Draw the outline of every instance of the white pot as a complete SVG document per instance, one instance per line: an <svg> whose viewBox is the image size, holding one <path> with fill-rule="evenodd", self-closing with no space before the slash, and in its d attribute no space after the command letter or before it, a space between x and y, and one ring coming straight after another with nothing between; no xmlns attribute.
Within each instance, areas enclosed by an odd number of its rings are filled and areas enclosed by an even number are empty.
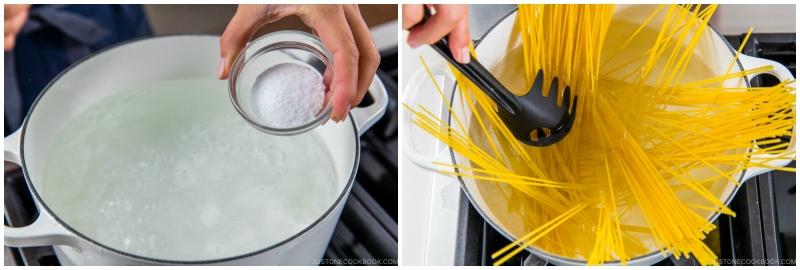
<svg viewBox="0 0 800 270"><path fill-rule="evenodd" d="M86 58L67 69L52 81L39 96L29 112L21 128L5 139L4 160L20 164L40 215L31 225L19 228L4 227L4 245L20 247L53 245L62 264L95 265L217 264L222 265L307 265L318 264L326 249L354 181L360 157L360 135L375 123L384 113L388 103L388 97L384 86L376 76L369 88L369 93L376 102L366 108L353 108L348 121L320 126L310 132L324 133L323 140L332 156L337 175L338 186L342 187L337 199L324 214L302 231L278 243L253 252L211 261L171 261L143 257L113 249L97 242L72 228L58 217L43 201L38 190L42 187L44 167L53 141L70 120L92 105L106 98L141 84L164 80L195 78L215 78L219 59L219 37L209 36L186 35L161 37L137 40L118 45Z"/></svg>
<svg viewBox="0 0 800 270"><path fill-rule="evenodd" d="M514 67L521 65L522 43L518 30L514 30L516 11L510 14L489 30L476 46L478 58L498 79L512 91L519 89L524 80L520 75L505 70L521 70ZM467 177L457 177L472 204L489 224L510 240L513 241L529 233L523 228L520 217L507 215L508 203L494 182L482 181ZM710 26L702 36L692 61L701 61L707 63L715 76L724 75L738 48L731 48L722 35ZM410 131L416 127L410 122L411 112L403 109L403 152L413 163L432 171L453 171L452 167L438 166L433 163L453 164L470 167L470 162L464 157L448 148L433 156L426 156L416 152ZM453 89L449 102L457 117L467 130L475 119L471 110L454 85L455 80L442 59L426 59L430 69L444 89ZM772 69L765 72L776 76L782 81L794 78L785 66L773 61L740 55L738 63L730 72L734 72L772 65ZM436 92L425 69L419 68L404 89L404 102L411 107L417 106L413 102L418 92ZM658 6L652 5L618 5L614 12L614 19L628 21L641 25ZM586 265L587 261L557 255L529 246L527 250L539 257L558 265ZM725 204L729 204L738 189L735 184L728 181L720 181L710 191ZM650 265L665 259L657 249L653 249L648 254L634 258L627 265ZM742 182L771 169L754 167L732 176ZM745 79L732 79L725 82L726 87L737 87L749 86L749 79L759 74L754 74ZM452 116L445 107L438 117L453 126ZM648 24L654 28L659 30L665 16L657 17ZM772 160L769 165L780 167L788 164L790 160ZM720 213L708 212L707 219L714 221ZM795 147L795 140L793 136L787 151L793 151ZM620 265L619 261L605 262L610 265ZM435 112L438 108L427 108ZM753 161L759 156L752 156Z"/></svg>

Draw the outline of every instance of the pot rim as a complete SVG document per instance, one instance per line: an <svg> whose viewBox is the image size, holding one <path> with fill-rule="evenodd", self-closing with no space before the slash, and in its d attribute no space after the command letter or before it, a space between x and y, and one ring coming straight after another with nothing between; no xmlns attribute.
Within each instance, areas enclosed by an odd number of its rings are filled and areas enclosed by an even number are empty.
<svg viewBox="0 0 800 270"><path fill-rule="evenodd" d="M503 236L512 241L517 240L511 234L504 230L493 220L488 218L484 211L477 205L472 195L468 190L462 176L458 175L457 178L463 191L476 211L481 215L481 217ZM587 264L588 260L582 260L566 257L548 252L530 245L524 249L536 255L541 255L575 264ZM516 7L495 23L478 39L473 43L476 50L486 36L509 17L514 15L518 12L518 8ZM737 52L730 44L720 32L709 23L707 25L724 43L731 53L735 56ZM656 250L649 253L632 258L627 263L636 263L636 261L645 260L654 256L661 254L661 250ZM450 106L454 106L457 92L458 92L458 84L456 83L451 95ZM725 201L725 205L729 205L733 198L740 188L736 186ZM449 148L452 164L457 165L455 150ZM714 211L709 221L713 222L722 214ZM451 125L453 120L453 114L448 111L448 125ZM620 260L604 261L604 263L613 264L621 264ZM737 57L736 62L741 71L745 69ZM737 181L741 183L745 174L742 172ZM750 88L750 82L745 78L745 85ZM459 168L454 168L455 172L459 174Z"/></svg>
<svg viewBox="0 0 800 270"><path fill-rule="evenodd" d="M189 37L211 37L220 38L216 35L204 34L176 34L172 35L142 37L129 40L112 45L95 52L77 61L65 69L50 81L38 96L27 113L20 130L20 158L23 174L31 192L35 199L56 221L70 232L86 241L123 256L155 263L192 265L218 263L232 261L254 256L277 248L298 238L315 227L331 214L339 205L343 203L354 183L356 174L360 161L360 138L354 118L348 116L354 135L355 152L353 165L349 179L337 199L325 213L301 231L279 242L262 249L247 253L219 259L186 261L160 259L152 258L121 251L98 242L84 235L70 226L56 215L42 199L32 182L26 166L25 147L26 130L30 117L41 99L62 76L83 62L95 57L100 54L109 50L139 42L155 39L163 39Z"/></svg>

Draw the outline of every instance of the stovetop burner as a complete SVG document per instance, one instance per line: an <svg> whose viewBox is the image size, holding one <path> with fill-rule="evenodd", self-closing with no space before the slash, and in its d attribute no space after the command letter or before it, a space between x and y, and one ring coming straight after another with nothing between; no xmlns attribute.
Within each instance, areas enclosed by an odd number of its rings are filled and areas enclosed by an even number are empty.
<svg viewBox="0 0 800 270"><path fill-rule="evenodd" d="M384 117L361 136L362 155L356 177L356 182L345 206L321 265L397 265L398 253L398 156L397 73L397 62L398 56L396 47L391 51L381 52L381 64L377 73L387 90L389 101ZM367 106L373 102L367 95L359 106Z"/></svg>
<svg viewBox="0 0 800 270"><path fill-rule="evenodd" d="M398 54L396 49L381 52L381 64L377 73L388 92L389 102L385 115L368 131L361 138L361 159L354 185L323 259L320 265L361 265L366 264L397 265L398 257L398 176L397 96ZM5 173L4 193L5 217L4 221L7 226L19 227L31 224L39 214L21 171L18 167ZM60 264L51 246L22 248L4 246L4 265L56 266ZM359 106L367 106L373 102L368 94Z"/></svg>

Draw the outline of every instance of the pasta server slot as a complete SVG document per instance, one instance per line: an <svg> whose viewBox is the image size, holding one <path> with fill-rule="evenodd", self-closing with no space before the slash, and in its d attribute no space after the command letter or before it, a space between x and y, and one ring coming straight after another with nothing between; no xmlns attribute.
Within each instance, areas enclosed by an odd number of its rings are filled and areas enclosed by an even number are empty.
<svg viewBox="0 0 800 270"><path fill-rule="evenodd" d="M492 99L497 105L498 115L517 140L528 145L540 147L550 146L565 138L572 128L576 114L569 109L577 107L577 96L570 102L570 87L566 86L563 92L563 101L561 105L558 104L558 78L553 77L548 97L544 97L542 89L544 85L544 72L539 70L530 91L520 97L512 93L471 55L469 64L462 64L455 60L448 43L448 35L430 46L441 55L456 69L471 81ZM425 23L431 15L429 8L424 8L424 17L416 27Z"/></svg>

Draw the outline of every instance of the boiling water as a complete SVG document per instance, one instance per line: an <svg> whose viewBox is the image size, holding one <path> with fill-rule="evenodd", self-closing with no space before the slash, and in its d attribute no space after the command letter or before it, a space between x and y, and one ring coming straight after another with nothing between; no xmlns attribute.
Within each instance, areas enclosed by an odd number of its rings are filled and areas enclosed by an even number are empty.
<svg viewBox="0 0 800 270"><path fill-rule="evenodd" d="M335 201L343 186L337 182L332 159L320 136L314 132L288 137L271 136L253 129L236 113L229 100L224 81L194 79L157 82L112 97L88 109L70 122L57 138L46 165L43 198L57 216L81 233L107 246L137 255L168 260L209 260L244 254L271 246L303 230L323 214Z"/></svg>
<svg viewBox="0 0 800 270"><path fill-rule="evenodd" d="M626 77L625 81L629 82L641 75L641 68L647 61L649 55L648 51L653 47L659 35L660 28L644 27L626 46L622 47L641 26L641 24L619 20L611 20L601 54L601 65L600 74L605 75L599 79L621 79ZM703 61L702 46L697 46L682 75L680 83L689 83L719 76L724 74L715 74L709 64ZM655 85L664 69L674 48L674 43L656 61L645 83L647 85ZM726 68L733 59L732 55L721 64ZM686 51L686 45L682 44L680 52ZM628 76L632 71L640 71L632 76ZM648 57L639 57L646 54Z"/></svg>

